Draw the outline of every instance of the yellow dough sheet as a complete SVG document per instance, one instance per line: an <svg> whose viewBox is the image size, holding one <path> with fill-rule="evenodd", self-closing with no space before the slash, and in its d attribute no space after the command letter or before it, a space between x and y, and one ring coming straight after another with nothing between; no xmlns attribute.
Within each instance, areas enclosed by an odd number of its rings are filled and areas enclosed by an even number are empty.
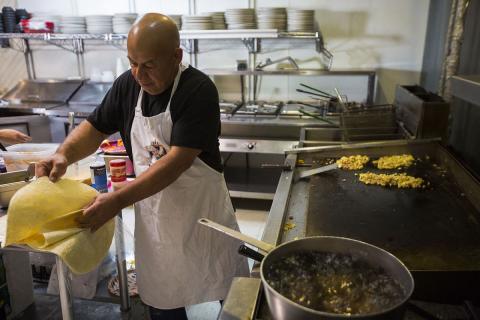
<svg viewBox="0 0 480 320"><path fill-rule="evenodd" d="M83 213L83 208L89 204L97 195L97 191L91 187L77 181L66 179L62 179L55 183L51 182L46 176L36 180L17 191L11 200L7 215L7 224L6 245L19 244L24 244L38 250L55 253L65 262L73 273L80 274L89 272L102 262L108 251L112 241L115 225L113 219L93 233L88 229L79 228L74 219Z"/></svg>

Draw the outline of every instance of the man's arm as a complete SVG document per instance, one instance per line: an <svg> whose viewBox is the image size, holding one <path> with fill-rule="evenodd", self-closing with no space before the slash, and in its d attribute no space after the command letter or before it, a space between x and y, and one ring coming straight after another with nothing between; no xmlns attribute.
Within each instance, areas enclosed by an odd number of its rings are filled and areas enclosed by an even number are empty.
<svg viewBox="0 0 480 320"><path fill-rule="evenodd" d="M50 180L55 181L65 174L68 165L80 160L95 152L100 144L108 135L105 134L99 131L88 121L83 121L79 126L72 131L61 145L53 156L41 161L36 164L36 177L49 176Z"/></svg>

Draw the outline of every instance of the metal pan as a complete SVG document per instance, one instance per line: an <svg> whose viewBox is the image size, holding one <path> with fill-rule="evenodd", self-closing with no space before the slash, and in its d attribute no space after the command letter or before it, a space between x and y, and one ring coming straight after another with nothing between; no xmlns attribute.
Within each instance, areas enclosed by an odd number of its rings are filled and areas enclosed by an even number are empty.
<svg viewBox="0 0 480 320"><path fill-rule="evenodd" d="M269 308L274 318L278 320L288 319L293 320L319 320L360 319L364 320L373 319L398 320L403 319L406 303L413 292L414 286L413 277L403 263L390 253L382 249L363 242L347 238L323 236L315 237L309 237L284 243L276 247L272 245L248 236L202 217L198 222L258 248L266 253L261 263L260 274ZM405 293L404 299L389 309L378 313L362 315L348 315L336 314L318 311L308 308L294 302L280 294L266 281L265 273L268 268L277 261L284 259L286 255L296 252L304 252L307 251L321 251L334 253L349 254L359 256L371 265L380 267L403 286Z"/></svg>

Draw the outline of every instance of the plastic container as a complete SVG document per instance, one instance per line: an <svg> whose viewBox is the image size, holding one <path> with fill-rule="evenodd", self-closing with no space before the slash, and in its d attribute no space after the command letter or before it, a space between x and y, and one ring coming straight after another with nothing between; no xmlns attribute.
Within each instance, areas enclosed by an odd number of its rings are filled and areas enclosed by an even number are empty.
<svg viewBox="0 0 480 320"><path fill-rule="evenodd" d="M33 162L37 162L46 158L54 154L60 144L48 143L26 143L24 144L18 144L7 147L7 151L0 151L0 157L3 157L8 172L14 171L23 170L27 169L28 165Z"/></svg>
<svg viewBox="0 0 480 320"><path fill-rule="evenodd" d="M100 156L103 158L107 168L107 171L110 172L110 161L117 159L124 159L126 162L126 171L127 177L131 177L135 175L134 171L134 167L132 162L129 158L128 156L112 155L105 155L105 154Z"/></svg>
<svg viewBox="0 0 480 320"><path fill-rule="evenodd" d="M126 168L126 160L124 159L117 159L110 161L110 170L112 187L114 190L122 187L127 183Z"/></svg>

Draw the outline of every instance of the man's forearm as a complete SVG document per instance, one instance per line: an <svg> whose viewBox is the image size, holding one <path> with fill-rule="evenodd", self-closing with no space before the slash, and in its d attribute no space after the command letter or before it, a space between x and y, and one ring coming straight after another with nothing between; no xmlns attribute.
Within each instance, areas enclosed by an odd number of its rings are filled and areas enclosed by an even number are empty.
<svg viewBox="0 0 480 320"><path fill-rule="evenodd" d="M69 165L80 160L88 156L96 151L100 144L107 136L96 129L87 121L83 121L67 137L56 152L64 155L67 159Z"/></svg>

